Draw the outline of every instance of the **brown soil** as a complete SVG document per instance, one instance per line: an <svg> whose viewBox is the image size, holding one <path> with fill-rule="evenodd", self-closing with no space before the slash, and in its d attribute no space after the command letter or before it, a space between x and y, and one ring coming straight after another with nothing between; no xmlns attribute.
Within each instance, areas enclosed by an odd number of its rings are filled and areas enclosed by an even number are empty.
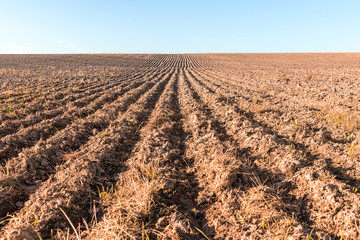
<svg viewBox="0 0 360 240"><path fill-rule="evenodd" d="M263 54L129 55L1 55L0 61L0 239L360 239L360 176L357 170L360 162L360 96L357 90L360 86L360 54Z"/></svg>

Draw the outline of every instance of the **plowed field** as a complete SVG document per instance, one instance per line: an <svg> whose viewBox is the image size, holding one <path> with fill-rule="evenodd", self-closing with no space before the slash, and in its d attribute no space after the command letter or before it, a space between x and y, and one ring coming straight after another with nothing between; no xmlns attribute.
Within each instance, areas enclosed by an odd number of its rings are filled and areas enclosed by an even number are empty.
<svg viewBox="0 0 360 240"><path fill-rule="evenodd" d="M360 239L360 54L265 54L103 55L0 55L0 239Z"/></svg>

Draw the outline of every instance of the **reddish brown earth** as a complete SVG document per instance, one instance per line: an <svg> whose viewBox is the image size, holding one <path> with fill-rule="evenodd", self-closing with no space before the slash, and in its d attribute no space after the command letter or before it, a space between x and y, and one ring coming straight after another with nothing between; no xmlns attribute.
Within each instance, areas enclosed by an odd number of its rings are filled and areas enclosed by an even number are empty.
<svg viewBox="0 0 360 240"><path fill-rule="evenodd" d="M172 55L0 55L0 239L360 239L360 233L360 100L360 54L344 53L340 54L218 54Z"/></svg>

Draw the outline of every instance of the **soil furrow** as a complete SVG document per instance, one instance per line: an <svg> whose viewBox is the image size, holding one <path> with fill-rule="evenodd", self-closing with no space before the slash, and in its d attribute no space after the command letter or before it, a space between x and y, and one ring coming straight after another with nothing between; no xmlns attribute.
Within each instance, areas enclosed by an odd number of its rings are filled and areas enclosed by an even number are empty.
<svg viewBox="0 0 360 240"><path fill-rule="evenodd" d="M332 185L336 186L337 191L338 201L332 202L325 199L325 195L317 196L314 191L309 189L309 182L298 180L310 178L305 173L317 172L321 174L313 178L312 187L319 186L327 190L329 185L325 179L331 179L332 174L324 163L324 159L316 155L311 153L306 145L295 141L291 141L285 137L279 135L265 124L258 122L250 117L251 123L265 129L260 131L266 135L255 135L256 131L252 132L252 137L245 136L241 140L255 150L260 151L269 156L276 156L275 167L271 165L274 160L270 159L260 162L256 165L268 165L273 173L277 173L282 172L285 179L272 179L271 185L283 182L295 182L292 187L292 192L296 191L304 194L300 201L306 200L306 204L301 211L298 211L298 220L307 219L304 223L315 229L312 233L320 237L330 233L333 228L337 228L339 232L331 233L330 235L336 234L339 237L344 231L353 237L358 235L357 229L349 233L350 225L339 227L337 223L338 215L342 216L346 213L350 215L352 207L346 204L342 205L340 203L350 201L355 202L359 202L357 196L351 193L352 189L345 184L336 180L332 180ZM317 214L325 205L329 207L327 211L336 211L332 214L328 214L328 221L332 223L332 227L329 227L322 224L320 219L324 218L323 214ZM231 108L225 108L221 111L219 106L215 111L220 114L226 114L231 117L231 111L241 113ZM266 143L266 139L272 139L276 140L272 144ZM285 150L280 143L284 143L290 147ZM227 124L232 124L231 119L227 119ZM312 206L313 212L308 210L309 206ZM298 176L299 179L293 180L293 176ZM240 132L238 130L235 135L238 137ZM274 134L275 138L268 134L270 133ZM345 207L343 209L339 210L339 206ZM250 130L248 124L246 130ZM355 228L356 224L355 220L353 228ZM248 112L247 116L252 116ZM323 203L321 205L317 204L319 202ZM314 205L318 205L318 210ZM261 147L252 147L257 145ZM322 176L328 176L324 179ZM313 195L308 193L314 192ZM226 103L230 102L226 99Z"/></svg>
<svg viewBox="0 0 360 240"><path fill-rule="evenodd" d="M298 217L301 211L297 205L301 206L301 202L288 193L288 188L292 185L285 185L280 191L271 184L266 184L267 181L273 182L282 177L280 174L272 174L268 169L257 166L257 160L265 157L267 153L256 153L256 148L243 143L244 140L233 134L234 129L229 128L227 115L235 111L228 105L228 100L211 93L212 89L207 89L202 83L191 75L187 74L187 81L195 90L194 94L205 103L202 104L208 109L209 118L216 119L218 125L225 136L230 142L228 149L231 154L235 159L231 164L225 164L232 175L231 179L231 183L227 189L217 197L216 201L209 210L210 213L216 212L229 214L228 217L224 214L215 215L214 221L221 221L230 217L229 212L239 217L231 222L234 226L230 228L237 228L239 238L243 238L250 235L261 237L273 237L277 235L276 231L279 225L284 224L291 223L291 229L289 226L288 231L295 235L300 235L293 230L300 226L303 228L307 226L307 222ZM256 201L268 201L269 204L259 206L253 205L251 211L244 210L240 211L235 209L248 207L257 202L250 198L256 196L264 198ZM225 232L221 228L216 229L218 237L224 236ZM243 202L238 203L235 198L241 198ZM246 127L251 129L251 125ZM238 121L241 124L243 120ZM232 202L232 206L228 204Z"/></svg>
<svg viewBox="0 0 360 240"><path fill-rule="evenodd" d="M197 219L201 229L207 236L214 237L217 231L211 223L214 219L208 214L207 210L217 202L217 199L226 188L232 185L233 174L232 170L240 168L237 164L241 164L232 152L234 148L221 127L218 122L209 115L209 111L195 92L188 85L185 74L183 72L180 79L180 93L179 97L183 113L186 117L185 128L192 133L192 137L187 140L186 144L187 148L185 154L187 161L190 166L188 171L196 176L196 182L198 182L198 186L195 191L194 197L197 205L196 208Z"/></svg>
<svg viewBox="0 0 360 240"><path fill-rule="evenodd" d="M24 114L11 121L3 121L0 127L0 139L15 132L20 128L24 128L29 127L44 120L53 118L59 115L63 114L65 110L71 108L73 109L83 107L89 102L91 102L103 95L103 93L112 89L116 89L120 86L125 86L129 84L129 82L125 82L125 80L130 79L133 81L143 78L147 73L142 74L137 74L133 76L128 76L114 82L109 83L106 87L99 88L100 92L98 91L88 92L84 95L80 95L77 93L73 93L77 98L72 98L61 92L56 92L56 94L51 101L46 101L46 106L44 110L40 112L36 112L31 114L24 109ZM46 99L51 99L52 96L47 95ZM63 99L58 100L61 96ZM66 96L65 98L62 96ZM25 118L21 117L24 116Z"/></svg>
<svg viewBox="0 0 360 240"><path fill-rule="evenodd" d="M318 158L323 158L329 163L327 167L337 178L343 180L351 188L360 186L360 175L353 171L343 172L353 168L354 164L358 162L352 155L352 149L358 140L356 132L356 128L347 130L346 127L354 126L357 122L351 123L356 120L349 117L346 112L334 115L347 120L342 124L355 124L348 126L332 126L330 117L322 116L324 114L315 109L311 109L301 106L290 106L276 103L276 96L265 103L265 101L259 106L254 106L253 114L254 120L268 129L270 127L276 131L278 135L286 136L286 138L295 142L295 145L309 152L315 152L311 155L318 155ZM269 106L278 105L278 110L274 111ZM260 99L259 93L254 94L255 98ZM280 112L282 114L273 114ZM307 163L312 165L312 162Z"/></svg>
<svg viewBox="0 0 360 240"><path fill-rule="evenodd" d="M144 83L134 83L122 90L125 95L109 103L104 109L98 110L95 114L74 123L57 134L45 141L39 143L25 152L20 156L9 161L2 170L3 174L0 179L0 184L1 188L0 197L1 202L4 207L1 212L1 217L10 212L11 213L16 209L21 207L30 194L34 192L41 182L45 181L54 172L54 168L66 159L66 154L70 152L75 151L89 140L92 135L95 136L109 126L119 113L126 111L129 105L139 99L146 90L155 84L151 78L149 81ZM15 195L12 189L17 189Z"/></svg>
<svg viewBox="0 0 360 240"><path fill-rule="evenodd" d="M123 83L124 80L128 79L132 76L136 77L147 72L137 73L128 73L124 72L115 79L102 79L98 77L92 77L92 81L81 79L73 79L68 81L72 81L76 80L74 85L67 81L67 84L62 83L61 89L54 90L54 86L46 86L46 90L42 88L32 91L28 87L26 90L29 94L30 97L26 98L22 97L16 102L7 101L5 110L9 112L0 119L0 123L7 119L15 119L19 120L29 116L29 114L39 117L44 109L50 109L62 106L69 102L74 102L88 96L96 93L100 90L104 90ZM84 84L82 88L78 86ZM101 82L103 83L96 83Z"/></svg>
<svg viewBox="0 0 360 240"><path fill-rule="evenodd" d="M170 238L183 238L192 239L201 237L200 233L196 231L194 227L198 227L192 209L194 205L191 193L190 181L195 177L189 177L185 170L186 165L182 158L186 134L182 128L181 118L177 95L177 85L178 77L174 76L157 103L148 123L141 131L140 135L142 140L135 145L132 155L125 163L126 171L119 175L119 180L115 186L115 191L102 200L104 205L108 205L107 212L102 219L86 237L90 239L106 229L112 230L103 235L103 239L121 238L125 236L135 239L140 238L144 231L151 237ZM177 225L185 225L184 229L177 230Z"/></svg>
<svg viewBox="0 0 360 240"><path fill-rule="evenodd" d="M1 161L5 161L10 158L18 155L24 148L28 148L36 144L40 139L44 141L53 135L66 128L70 124L80 118L84 118L88 115L93 113L109 100L115 100L117 96L123 92L122 88L127 87L127 84L116 87L111 95L107 95L105 98L103 97L97 99L88 106L68 106L66 111L65 111L59 116L57 116L52 119L43 120L43 121L30 127L21 129L20 131L14 134L9 135L1 139L0 143L1 147L0 154ZM140 80L138 81L142 82L145 80Z"/></svg>
<svg viewBox="0 0 360 240"><path fill-rule="evenodd" d="M22 217L19 223L16 217L1 231L8 236L16 235L16 232L10 233L18 226L22 226L22 230L30 234L27 228L31 227L39 232L45 237L50 237L51 233L48 229L64 229L67 225L66 220L62 214L60 208L64 210L75 225L81 224L84 217L85 221L90 221L92 216L98 214L95 206L93 200L99 197L95 188L115 180L117 175L121 170L123 166L123 161L129 154L127 151L133 147L138 140L138 131L146 120L160 95L172 74L170 72L137 102L129 106L129 108L123 115L119 115L116 121L111 124L105 134L93 139L92 143L87 144L88 146L74 153L71 159L67 159L66 162L59 167L57 172L39 187L35 193L31 195L29 200L15 216L23 216L24 214L29 217ZM30 224L35 221L37 224Z"/></svg>

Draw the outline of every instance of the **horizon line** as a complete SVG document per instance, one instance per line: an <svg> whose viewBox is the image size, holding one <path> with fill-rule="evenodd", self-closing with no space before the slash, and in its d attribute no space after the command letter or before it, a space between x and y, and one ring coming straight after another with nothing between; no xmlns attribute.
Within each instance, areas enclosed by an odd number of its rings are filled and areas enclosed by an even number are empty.
<svg viewBox="0 0 360 240"><path fill-rule="evenodd" d="M163 55L170 54L180 54L178 55L185 54L343 54L351 54L360 53L360 52L344 52L338 51L340 52L334 51L336 52L202 52L194 53L196 52L172 53L155 53L157 52L151 53L133 53L129 52L123 53L106 53L108 52L100 53L0 53L0 55L112 55L131 54L136 55L136 54L140 55L155 54Z"/></svg>

